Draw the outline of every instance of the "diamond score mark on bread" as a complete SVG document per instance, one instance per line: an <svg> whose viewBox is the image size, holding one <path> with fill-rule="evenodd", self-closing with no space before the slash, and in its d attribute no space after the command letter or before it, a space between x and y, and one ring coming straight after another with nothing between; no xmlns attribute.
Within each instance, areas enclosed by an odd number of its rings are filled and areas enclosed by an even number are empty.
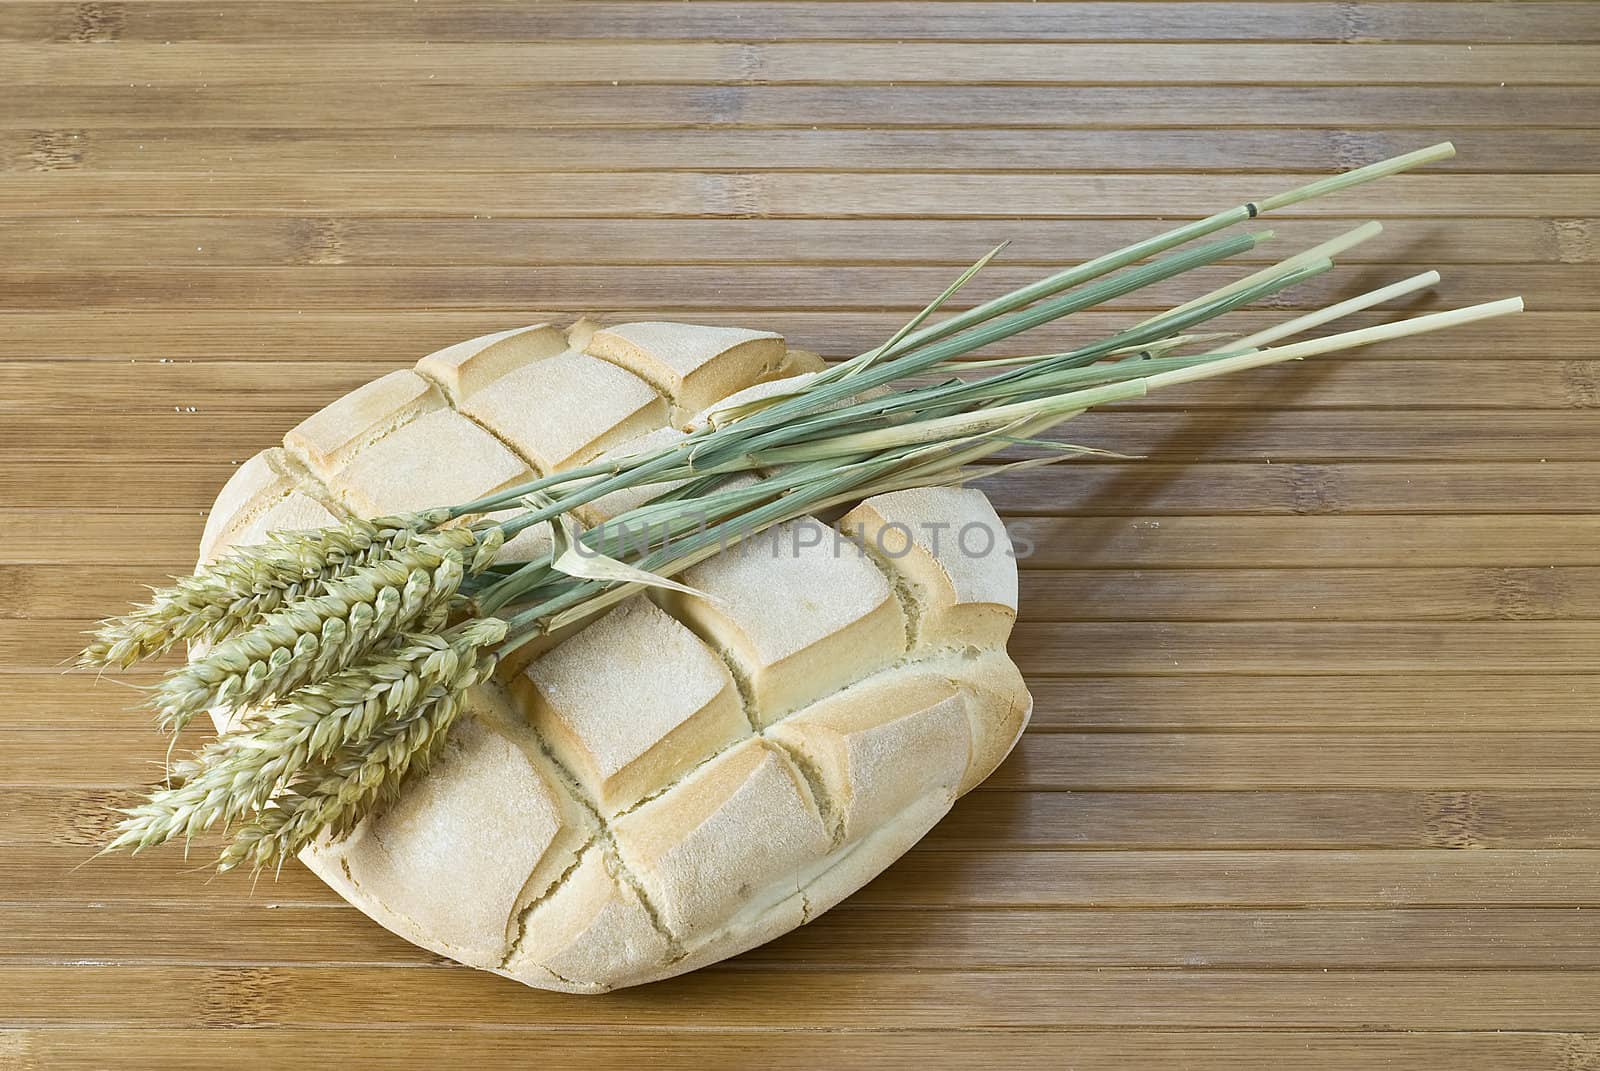
<svg viewBox="0 0 1600 1071"><path fill-rule="evenodd" d="M343 839L305 852L301 858L346 899L396 934L441 954L542 988L591 993L671 976L739 953L814 918L887 867L1006 756L1027 722L1032 700L1003 648L1016 614L1016 570L1001 522L980 491L935 487L876 496L839 522L869 547L864 553L817 520L804 517L689 569L681 579L706 597L660 592L626 601L561 643L503 667L496 683L476 689L442 756L393 803ZM656 322L601 328L584 321L565 330L544 323L461 342L363 386L303 421L276 447L245 462L219 495L201 544L202 562L280 528L300 528L472 498L529 478L668 441L702 409L742 389L821 369L821 361L771 333ZM668 490L659 484L617 493L583 507L582 521L595 525ZM550 545L542 525L507 543L502 558L529 557Z"/></svg>

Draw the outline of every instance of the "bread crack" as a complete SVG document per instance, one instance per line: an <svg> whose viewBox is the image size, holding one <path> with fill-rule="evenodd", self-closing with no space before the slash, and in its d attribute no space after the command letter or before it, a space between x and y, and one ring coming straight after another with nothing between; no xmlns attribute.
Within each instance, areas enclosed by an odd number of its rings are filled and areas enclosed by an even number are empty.
<svg viewBox="0 0 1600 1071"><path fill-rule="evenodd" d="M753 733L745 736L740 736L694 764L667 783L655 789L631 804L617 811L612 815L613 819L629 815L663 796L693 776L704 767L713 762L734 748L757 735Z"/></svg>
<svg viewBox="0 0 1600 1071"><path fill-rule="evenodd" d="M627 884L637 897L651 925L667 944L669 949L669 963L678 961L689 954L677 937L664 922L660 913L640 881L628 866L614 837L614 833L604 815L576 777L558 758L537 726L528 721L527 728L543 755L561 779L570 798L585 810L596 834L590 843L597 841L605 847L608 857L614 860L616 865L615 876Z"/></svg>
<svg viewBox="0 0 1600 1071"><path fill-rule="evenodd" d="M856 545L863 556L881 572L899 605L906 632L905 649L908 653L917 649L921 641L922 620L924 615L923 601L915 584L894 566L891 558L869 545L871 540L863 538Z"/></svg>
<svg viewBox="0 0 1600 1071"><path fill-rule="evenodd" d="M444 383L418 367L413 369L414 373L438 390L451 410L490 436L539 477L547 475L531 457L523 453L517 446L491 427L459 408L455 399Z"/></svg>
<svg viewBox="0 0 1600 1071"><path fill-rule="evenodd" d="M715 653L723 663L734 683L742 709L748 723L753 731L759 731L761 726L760 715L757 706L751 674L732 650L725 648L714 648Z"/></svg>
<svg viewBox="0 0 1600 1071"><path fill-rule="evenodd" d="M320 476L285 446L275 457L269 455L268 463L293 482L294 490L306 495L316 501L345 524L356 519L356 515L340 499L334 490L323 481Z"/></svg>
<svg viewBox="0 0 1600 1071"><path fill-rule="evenodd" d="M348 455L351 460L370 447L424 415L426 411L408 409L391 415L384 423L364 434L356 444L348 448ZM301 453L302 447L289 441L287 436L282 446L284 454L314 476L315 470L310 460ZM323 487L331 496L333 491L324 487L319 478L316 486ZM342 514L353 515L350 510L341 506Z"/></svg>
<svg viewBox="0 0 1600 1071"><path fill-rule="evenodd" d="M835 800L816 764L799 750L785 742L762 734L763 741L783 754L795 768L807 785L816 811L830 837L830 850L839 848L844 842L845 815L848 809L848 802Z"/></svg>
<svg viewBox="0 0 1600 1071"><path fill-rule="evenodd" d="M577 870L596 843L596 839L592 837L576 851L570 864L542 894L534 898L516 912L510 922L514 922L516 931L509 941L505 952L496 969L505 972L513 958L517 955L526 936L527 924L532 913L552 898L567 882ZM567 984L574 984L571 979L565 978L541 962L541 967Z"/></svg>

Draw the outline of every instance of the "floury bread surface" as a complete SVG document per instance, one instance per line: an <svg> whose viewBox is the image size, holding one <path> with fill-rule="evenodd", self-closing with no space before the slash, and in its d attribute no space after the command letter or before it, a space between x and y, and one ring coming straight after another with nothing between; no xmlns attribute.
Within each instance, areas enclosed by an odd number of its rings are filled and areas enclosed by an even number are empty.
<svg viewBox="0 0 1600 1071"><path fill-rule="evenodd" d="M538 653L503 666L498 682L476 690L442 757L385 811L301 858L335 890L382 925L425 948L540 988L593 993L671 976L741 952L815 918L891 864L1008 754L1027 721L1032 701L1004 646L1016 614L1016 568L1000 521L980 491L942 488L889 493L864 501L838 523L871 553L805 517L691 568L682 579L705 596L635 597ZM540 324L465 341L365 385L303 421L276 447L245 462L219 495L202 539L202 561L282 530L464 501L545 473L670 442L698 411L751 386L820 370L821 362L771 333L653 322L601 328L582 322L567 330ZM618 492L580 510L590 526L645 502L655 488ZM522 534L501 552L510 559L538 556L549 537L538 530Z"/></svg>

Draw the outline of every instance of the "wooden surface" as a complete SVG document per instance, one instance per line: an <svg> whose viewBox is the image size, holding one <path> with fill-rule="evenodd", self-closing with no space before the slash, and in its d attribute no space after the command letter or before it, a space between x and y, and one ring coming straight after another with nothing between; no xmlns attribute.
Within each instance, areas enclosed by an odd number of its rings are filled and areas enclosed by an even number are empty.
<svg viewBox="0 0 1600 1071"><path fill-rule="evenodd" d="M1600 1069L1600 436L1600 235L1600 5L1587 2L674 2L20 0L0 13L0 1067L789 1066ZM691 976L604 998L547 995L441 962L377 928L298 869L273 882L209 881L174 853L76 866L160 750L123 688L57 673L82 627L164 572L187 568L210 500L235 463L336 394L447 342L554 313L669 314L776 329L832 356L865 349L999 238L1015 243L987 286L1018 280L1218 207L1447 136L1462 150L1455 162L1275 222L1287 251L1372 214L1389 228L1337 274L1282 299L1298 307L1437 265L1446 279L1419 309L1525 293L1526 317L1172 394L1071 425L1074 440L1149 456L1008 478L990 491L1032 541L1014 650L1038 694L1037 720L1011 760L893 870L822 920L751 954ZM1144 294L1042 333L1041 345L1123 324L1151 305Z"/></svg>

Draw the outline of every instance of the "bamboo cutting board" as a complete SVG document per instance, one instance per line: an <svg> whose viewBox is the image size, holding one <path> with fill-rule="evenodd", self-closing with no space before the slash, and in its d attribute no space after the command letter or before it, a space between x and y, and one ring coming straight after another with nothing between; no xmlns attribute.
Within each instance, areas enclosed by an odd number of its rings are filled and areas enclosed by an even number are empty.
<svg viewBox="0 0 1600 1071"><path fill-rule="evenodd" d="M926 2L743 0L557 3L240 0L12 1L0 4L0 841L0 1067L505 1064L1018 1067L1586 1068L1600 1064L1600 435L1600 237L1600 5L1574 2ZM1284 304L1307 306L1436 266L1445 281L1418 309L1525 293L1528 315L1192 389L1069 424L1072 439L1146 457L1019 474L987 488L1037 552L1024 563L1022 620L1012 646L1037 696L1035 723L1011 760L889 873L818 922L746 956L677 980L598 999L539 993L440 962L375 927L298 868L274 883L197 874L175 853L78 865L160 749L123 688L57 672L84 627L160 574L188 569L206 508L234 465L334 396L447 342L545 317L678 318L767 328L835 357L879 342L996 240L1013 240L987 292L1263 191L1450 137L1458 160L1276 221L1275 258L1375 214L1388 232ZM1148 296L1042 331L1041 346L1140 317Z"/></svg>

